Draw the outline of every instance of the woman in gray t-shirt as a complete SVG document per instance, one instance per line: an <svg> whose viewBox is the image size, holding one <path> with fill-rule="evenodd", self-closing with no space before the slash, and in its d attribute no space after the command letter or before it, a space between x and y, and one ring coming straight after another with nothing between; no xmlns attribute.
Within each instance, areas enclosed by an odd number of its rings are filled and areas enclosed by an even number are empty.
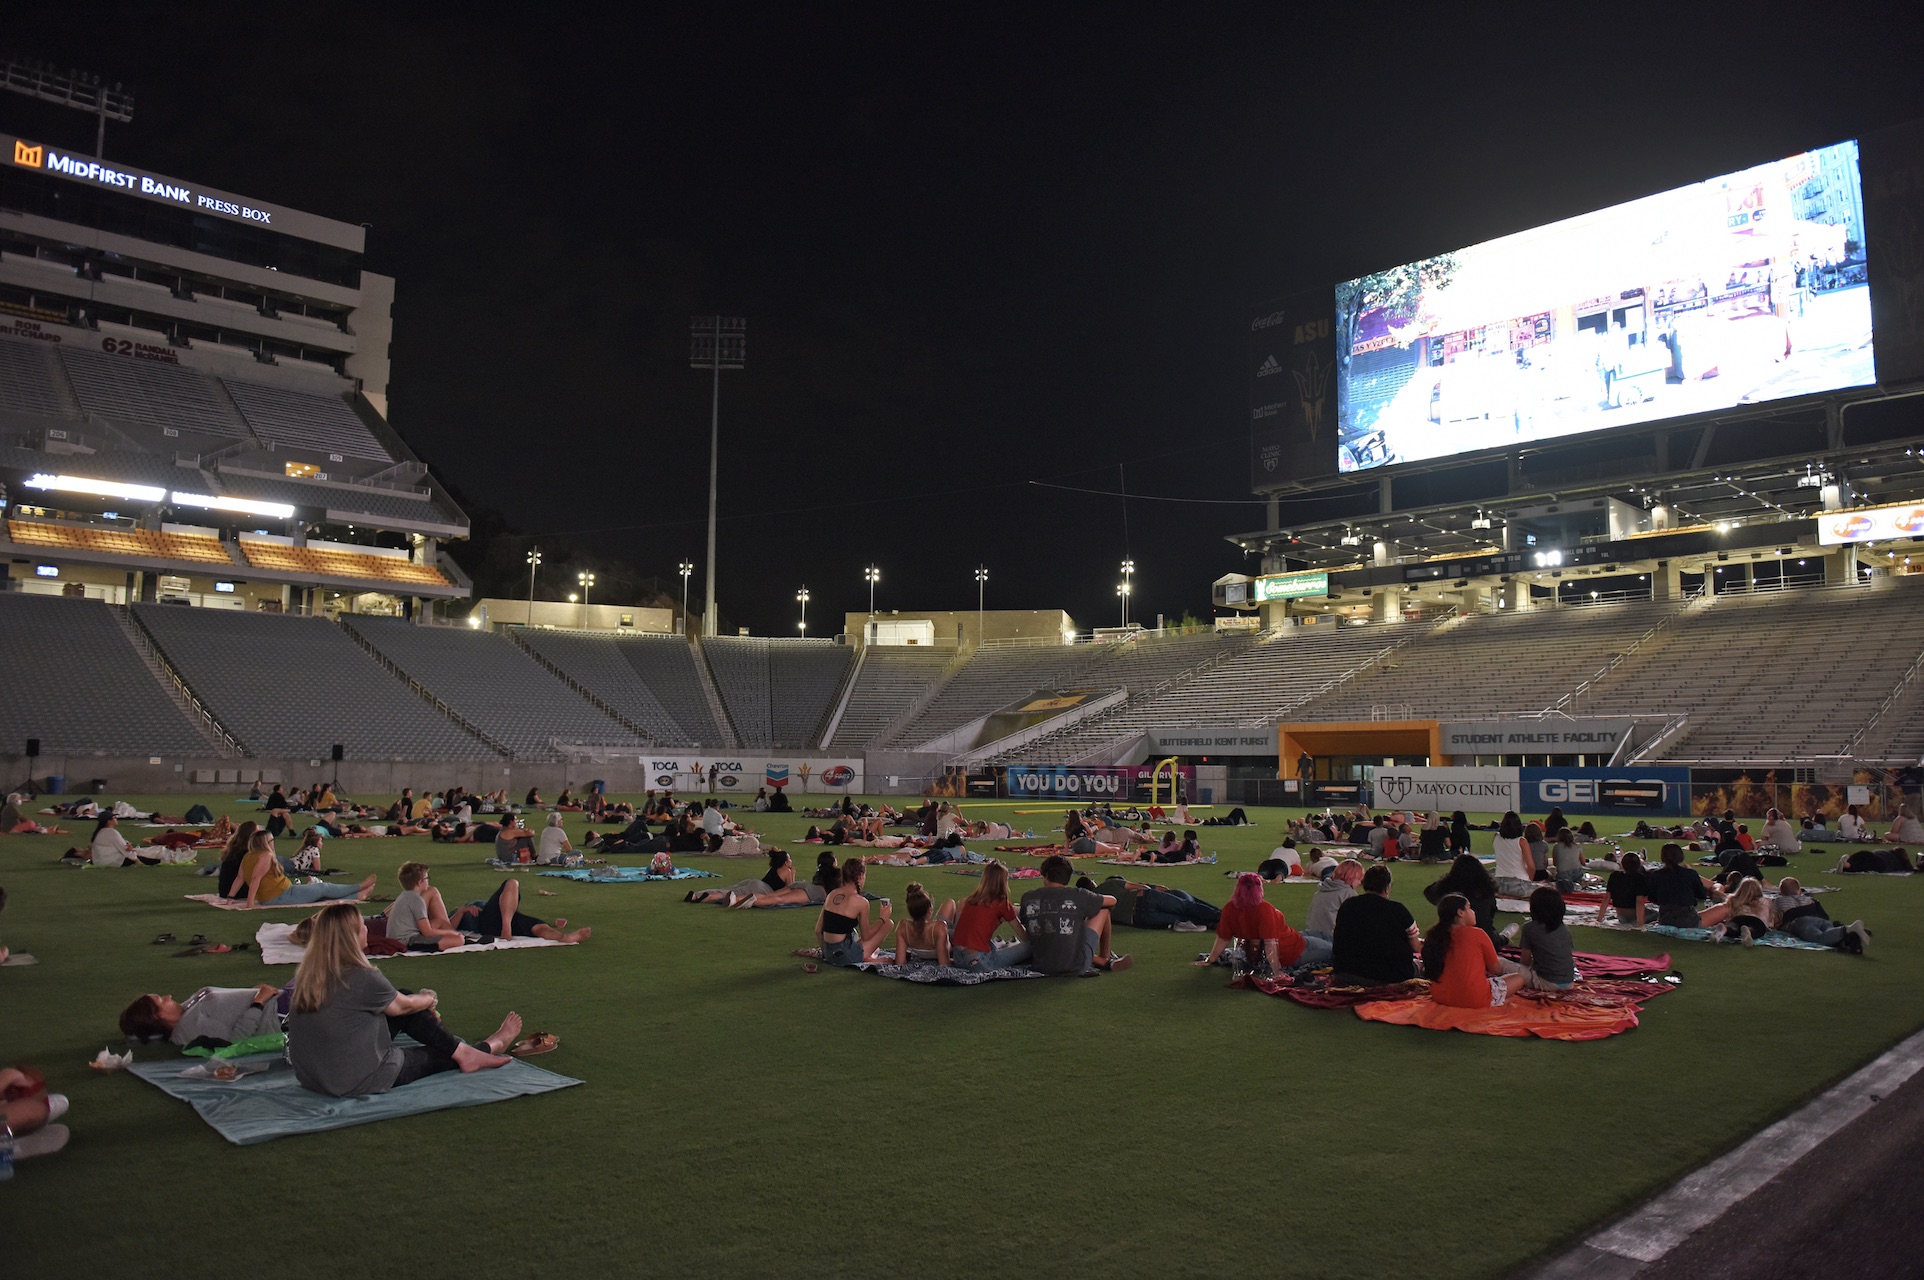
<svg viewBox="0 0 1924 1280"><path fill-rule="evenodd" d="M512 1059L505 1055L521 1028L520 1015L511 1012L493 1034L476 1044L465 1043L448 1032L434 1012L438 998L432 992L400 993L365 959L366 928L353 903L336 903L314 916L312 933L295 978L291 1013L287 1017L288 1055L302 1087L330 1096L347 1097L385 1092L428 1075L452 1069L470 1071L506 1066ZM394 1044L394 1035L404 1032L420 1043L404 1048Z"/></svg>

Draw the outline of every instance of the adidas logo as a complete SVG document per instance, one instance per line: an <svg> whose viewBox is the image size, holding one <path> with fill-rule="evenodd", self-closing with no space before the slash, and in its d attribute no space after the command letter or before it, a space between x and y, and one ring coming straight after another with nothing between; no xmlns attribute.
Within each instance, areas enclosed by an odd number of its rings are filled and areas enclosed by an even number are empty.
<svg viewBox="0 0 1924 1280"><path fill-rule="evenodd" d="M1273 355L1268 355L1257 370L1255 376L1259 378L1282 372L1282 367Z"/></svg>

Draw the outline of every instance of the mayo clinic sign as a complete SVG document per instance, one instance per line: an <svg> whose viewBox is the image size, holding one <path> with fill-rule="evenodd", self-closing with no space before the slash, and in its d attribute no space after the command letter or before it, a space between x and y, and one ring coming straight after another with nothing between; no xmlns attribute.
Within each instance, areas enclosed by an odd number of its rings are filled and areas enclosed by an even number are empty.
<svg viewBox="0 0 1924 1280"><path fill-rule="evenodd" d="M5 157L14 167L36 171L89 186L102 187L175 208L269 229L359 253L364 250L365 236L363 228L129 167L66 152L50 145L0 134L0 157Z"/></svg>

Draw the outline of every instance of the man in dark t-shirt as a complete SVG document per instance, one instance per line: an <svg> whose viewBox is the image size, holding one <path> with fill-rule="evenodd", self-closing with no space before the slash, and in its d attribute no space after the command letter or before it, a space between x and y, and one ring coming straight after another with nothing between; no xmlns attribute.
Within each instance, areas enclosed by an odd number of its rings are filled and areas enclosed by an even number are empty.
<svg viewBox="0 0 1924 1280"><path fill-rule="evenodd" d="M1370 986L1406 981L1414 976L1414 952L1421 934L1410 910L1387 896L1393 879L1388 866L1376 865L1365 871L1360 893L1343 903L1337 913L1333 933L1332 986Z"/></svg>
<svg viewBox="0 0 1924 1280"><path fill-rule="evenodd" d="M1040 868L1045 886L1023 895L1017 912L1034 952L1030 965L1044 973L1084 975L1096 971L1127 969L1133 963L1129 956L1110 953L1111 909L1116 899L1071 885L1072 868L1069 860L1058 855L1046 859Z"/></svg>

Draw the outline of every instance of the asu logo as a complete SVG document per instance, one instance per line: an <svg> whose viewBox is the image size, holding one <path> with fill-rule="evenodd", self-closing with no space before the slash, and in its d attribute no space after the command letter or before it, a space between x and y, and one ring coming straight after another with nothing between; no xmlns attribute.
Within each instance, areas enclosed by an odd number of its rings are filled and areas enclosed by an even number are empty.
<svg viewBox="0 0 1924 1280"><path fill-rule="evenodd" d="M1327 402L1327 386L1333 367L1320 361L1312 351L1302 367L1291 370L1297 389L1302 421L1311 439L1315 440L1322 424Z"/></svg>
<svg viewBox="0 0 1924 1280"><path fill-rule="evenodd" d="M15 140L13 161L17 165L36 168L42 167L44 160L44 146L39 145L31 146L20 140Z"/></svg>

